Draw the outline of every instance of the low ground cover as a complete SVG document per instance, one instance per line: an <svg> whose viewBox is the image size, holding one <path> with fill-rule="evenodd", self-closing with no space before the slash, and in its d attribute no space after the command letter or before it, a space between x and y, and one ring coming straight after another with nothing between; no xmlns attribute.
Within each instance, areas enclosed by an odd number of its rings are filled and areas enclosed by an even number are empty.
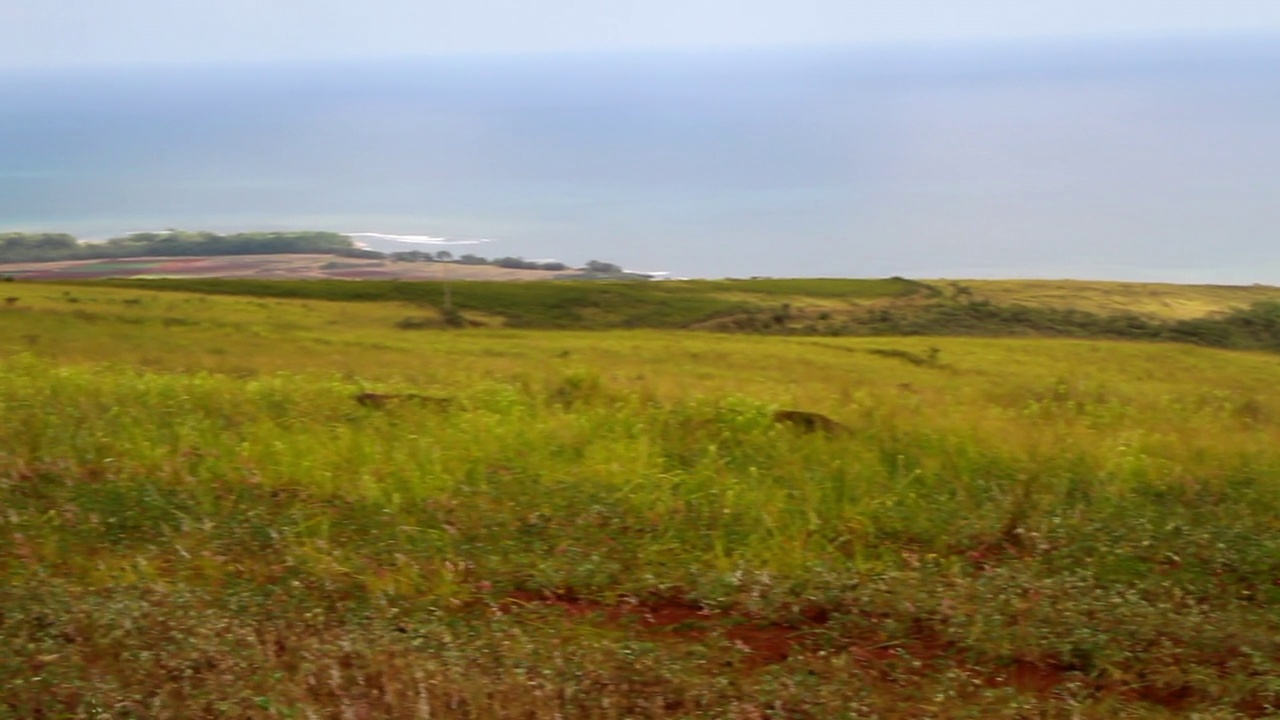
<svg viewBox="0 0 1280 720"><path fill-rule="evenodd" d="M1039 339L766 337L649 331L543 332L503 329L403 333L386 321L404 313L398 305L185 295L124 289L43 287L0 318L0 503L0 717L781 717L1265 717L1280 703L1280 443L1280 357L1177 345ZM851 429L839 437L799 434L770 420L781 407L825 412ZM362 408L351 397L364 390L420 391L454 402Z"/></svg>

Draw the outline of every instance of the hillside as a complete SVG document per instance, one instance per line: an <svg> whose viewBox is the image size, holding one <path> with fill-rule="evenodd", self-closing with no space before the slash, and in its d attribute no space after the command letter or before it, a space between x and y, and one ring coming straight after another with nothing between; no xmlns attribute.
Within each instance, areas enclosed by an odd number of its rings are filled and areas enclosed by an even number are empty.
<svg viewBox="0 0 1280 720"><path fill-rule="evenodd" d="M398 304L404 312L397 325L405 329L473 325L552 329L651 328L758 334L824 336L1036 336L1185 342L1223 348L1280 350L1280 289L1260 286L1239 287L1082 283L1077 295L1071 282L1010 281L1006 282L915 281L904 279L792 279L579 282L463 282L366 280L358 283L323 279L295 283L259 278L156 278L103 280L98 282L113 287L255 297Z"/></svg>
<svg viewBox="0 0 1280 720"><path fill-rule="evenodd" d="M678 296L715 299L702 305L703 315L680 316L700 329L821 334L865 334L887 324L868 319L867 310L886 311L913 322L887 322L892 333L949 333L947 326L962 328L946 310L957 304L986 304L1001 308L1026 308L1078 314L1076 319L1060 315L1045 322L1077 324L1081 313L1101 318L1133 316L1149 322L1164 323L1222 316L1260 302L1280 302L1280 287L1258 285L1238 286L1062 280L927 280L895 285L856 280L798 279L755 279L751 280L685 281L644 290L599 289L588 291L501 289L479 285L459 296L460 307L493 313L496 305L507 301L525 307L551 302L563 311L558 324L602 326L636 324L633 319L600 310L611 295L623 294L638 307ZM318 253L198 257L153 257L0 264L0 277L48 281L122 279L179 281L136 285L227 294L373 300L411 299L420 303L443 297L443 291L429 284L441 281L519 281L581 278L581 271L547 271L455 262L404 262L391 258L360 258ZM287 285L219 283L217 279L284 280L422 281L420 290L381 286L340 290L327 286L291 287ZM527 324L527 313L512 307L507 314L517 324ZM942 308L941 318L924 318ZM1010 322L1006 325L995 334L1008 334ZM993 326L988 317L977 325ZM1027 325L1015 318L1012 325ZM1043 334L1045 327L1031 329Z"/></svg>
<svg viewBox="0 0 1280 720"><path fill-rule="evenodd" d="M0 305L0 710L0 717L416 717L461 718L1137 718L1274 716L1280 672L1280 365L1274 355L1171 344L1034 337L816 337L646 329L536 330L504 328L505 316L465 311L488 328L405 331L401 320L427 311L419 303L386 297L394 283L261 283L270 287L318 288L323 299L220 294L74 283L13 282L0 287L18 300ZM459 299L499 289L620 291L600 309L610 320L637 301L662 322L684 322L706 303L931 303L906 281L463 285ZM838 432L808 435L774 421L777 409L819 412L839 423ZM528 317L554 319L554 304L597 296L547 295ZM373 408L353 401L365 391L412 394ZM337 288L371 297L340 301ZM491 308L538 297L509 295Z"/></svg>

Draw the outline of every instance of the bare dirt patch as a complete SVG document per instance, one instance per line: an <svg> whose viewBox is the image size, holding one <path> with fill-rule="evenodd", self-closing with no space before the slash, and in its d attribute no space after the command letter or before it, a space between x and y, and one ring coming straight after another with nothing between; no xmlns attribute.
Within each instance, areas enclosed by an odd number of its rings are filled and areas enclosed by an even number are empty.
<svg viewBox="0 0 1280 720"><path fill-rule="evenodd" d="M571 619L619 629L633 628L650 637L693 642L704 640L718 633L746 653L747 667L753 668L780 663L788 659L806 638L806 632L825 624L828 616L820 611L803 614L798 620L789 622L770 621L744 614L710 610L678 598L642 603L606 604L587 600L568 595L548 595L527 591L512 593L499 607L507 612L524 608L557 608Z"/></svg>
<svg viewBox="0 0 1280 720"><path fill-rule="evenodd" d="M677 598L611 604L579 598L575 594L516 591L494 606L501 613L540 612L555 608L569 621L607 629L633 632L651 641L679 643L702 643L718 637L728 641L744 653L735 664L740 670L750 673L791 660L813 663L816 653L851 656L869 677L897 686L912 676L957 671L986 688L1007 688L1045 700L1070 687L1087 689L1093 694L1143 702L1177 712L1206 699L1186 685L1166 686L1101 679L1058 664L1017 660L999 665L977 664L968 659L964 648L919 626L909 639L891 642L832 637L839 632L832 624L829 609L811 606L787 621L771 620L748 613L707 609L693 602ZM1248 698L1235 706L1246 717L1262 717L1269 711L1269 705Z"/></svg>

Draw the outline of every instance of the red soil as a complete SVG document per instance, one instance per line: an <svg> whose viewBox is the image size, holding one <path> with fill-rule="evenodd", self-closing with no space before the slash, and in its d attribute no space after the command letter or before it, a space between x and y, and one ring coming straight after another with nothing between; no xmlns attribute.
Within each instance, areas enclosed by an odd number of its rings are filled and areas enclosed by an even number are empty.
<svg viewBox="0 0 1280 720"><path fill-rule="evenodd" d="M636 627L649 634L681 640L698 641L718 632L745 651L748 666L755 667L779 663L788 659L804 637L805 632L826 623L826 614L819 611L806 613L795 623L766 622L746 615L709 610L685 601L674 599L659 602L611 605L589 601L567 595L548 596L528 591L519 591L499 606L508 611L531 606L560 608L568 617L579 619L594 619L605 626Z"/></svg>
<svg viewBox="0 0 1280 720"><path fill-rule="evenodd" d="M816 647L814 632L830 622L828 610L816 607L807 609L788 621L772 621L740 612L710 610L680 598L643 602L608 604L580 598L570 593L559 594L517 591L498 604L499 611L504 613L541 608L556 607L572 620L615 629L635 629L652 638L681 642L699 642L713 636L726 638L745 652L742 668L748 672L801 655L807 647ZM1114 685L1091 678L1072 669L1022 660L998 667L978 667L964 660L964 649L921 628L910 641L889 643L866 642L861 644L842 637L840 651L858 660L868 670L876 674L881 668L894 667L894 673L885 673L885 678L894 683L908 662L926 673L948 668L960 670L989 687L1009 687L1028 694L1046 698L1065 685L1089 683L1096 692L1114 694L1175 710L1194 704L1194 693L1185 687L1163 688ZM1259 716L1248 707L1239 707L1246 716Z"/></svg>

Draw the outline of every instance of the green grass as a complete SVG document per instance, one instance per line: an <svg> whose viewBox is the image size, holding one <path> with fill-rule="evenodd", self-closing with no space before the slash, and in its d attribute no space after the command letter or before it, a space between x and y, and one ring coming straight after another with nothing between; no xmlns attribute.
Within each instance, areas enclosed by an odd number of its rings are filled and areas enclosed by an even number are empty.
<svg viewBox="0 0 1280 720"><path fill-rule="evenodd" d="M775 718L948 717L1261 717L1275 712L1280 671L1280 358L1179 345L1044 339L766 337L670 331L395 330L405 304L220 296L116 288L17 284L23 298L0 322L0 717L674 717ZM800 436L770 422L779 407L823 411L852 429L847 438ZM453 397L450 410L406 403L374 412L350 399L367 388Z"/></svg>
<svg viewBox="0 0 1280 720"><path fill-rule="evenodd" d="M393 326L407 330L484 325L541 329L691 329L748 334L827 336L898 336L953 335L994 337L1039 336L1178 342L1233 349L1280 350L1280 300L1276 288L1011 281L970 284L952 282L923 283L895 278L884 280L839 280L823 279L650 282L465 282L449 284L416 282L281 281L208 279L105 281L98 286L222 294L243 297L401 303L407 312ZM1204 311L1199 315L1189 314L1192 307Z"/></svg>

